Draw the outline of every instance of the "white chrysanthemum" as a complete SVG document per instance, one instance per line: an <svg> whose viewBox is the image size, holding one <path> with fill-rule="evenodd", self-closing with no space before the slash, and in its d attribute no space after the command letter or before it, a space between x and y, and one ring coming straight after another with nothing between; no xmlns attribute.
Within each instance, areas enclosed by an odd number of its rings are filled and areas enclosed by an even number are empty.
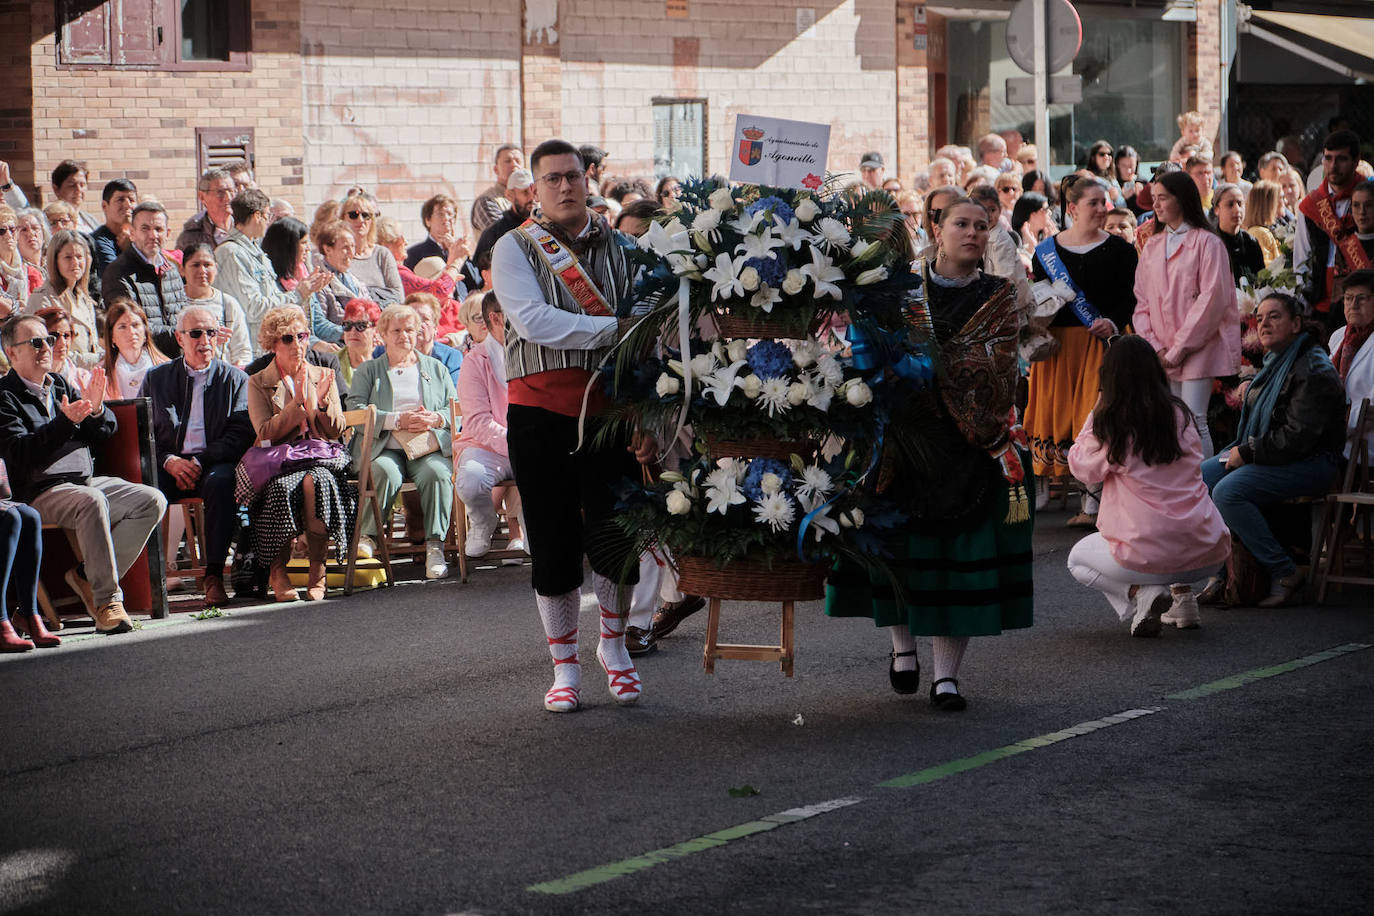
<svg viewBox="0 0 1374 916"><path fill-rule="evenodd" d="M818 502L829 496L834 490L833 479L825 470L815 465L808 465L803 469L801 482L797 487L797 494L810 499L814 499Z"/></svg>
<svg viewBox="0 0 1374 916"><path fill-rule="evenodd" d="M817 226L817 241L824 247L830 250L844 249L848 251L851 240L850 234L843 224L837 220L828 217L820 220Z"/></svg>
<svg viewBox="0 0 1374 916"><path fill-rule="evenodd" d="M691 231L710 234L718 230L721 218L720 211L712 209L705 209L696 214L691 225Z"/></svg>
<svg viewBox="0 0 1374 916"><path fill-rule="evenodd" d="M786 495L779 493L766 493L763 498L755 502L753 512L758 523L769 525L774 532L780 532L790 528L795 518L794 504Z"/></svg>
<svg viewBox="0 0 1374 916"><path fill-rule="evenodd" d="M828 352L822 352L816 359L816 371L820 377L828 386L837 387L843 382L843 371L841 365L834 355Z"/></svg>
<svg viewBox="0 0 1374 916"><path fill-rule="evenodd" d="M759 399L760 406L767 411L770 417L774 416L780 412L786 412L790 407L788 395L790 386L788 380L783 377L774 377L763 381L760 392Z"/></svg>

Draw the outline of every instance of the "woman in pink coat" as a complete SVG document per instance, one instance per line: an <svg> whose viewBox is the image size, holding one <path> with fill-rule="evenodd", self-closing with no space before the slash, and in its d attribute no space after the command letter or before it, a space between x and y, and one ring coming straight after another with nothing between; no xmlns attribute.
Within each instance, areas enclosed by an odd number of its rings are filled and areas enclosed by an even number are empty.
<svg viewBox="0 0 1374 916"><path fill-rule="evenodd" d="M1197 628L1201 616L1190 584L1214 574L1231 549L1228 530L1207 492L1201 473L1201 441L1188 407L1172 395L1162 367L1150 344L1138 336L1119 338L1104 356L1100 398L1067 456L1073 476L1090 486L1103 486L1096 532L1078 542L1068 555L1068 569L1079 583L1102 591L1121 619L1131 621L1132 636L1158 636L1163 621L1181 628Z"/></svg>
<svg viewBox="0 0 1374 916"><path fill-rule="evenodd" d="M1241 337L1235 289L1228 253L1206 218L1196 186L1186 173L1171 172L1157 176L1151 188L1155 216L1163 231L1157 231L1141 253L1135 280L1136 307L1133 318L1134 330L1153 347L1166 370L1171 391L1187 405L1196 420L1204 458L1214 454L1206 417L1214 378L1237 373L1241 354Z"/></svg>
<svg viewBox="0 0 1374 916"><path fill-rule="evenodd" d="M461 435L452 446L459 458L455 487L466 508L469 524L464 549L469 557L480 557L487 554L499 522L493 492L497 484L513 478L507 443L507 416L508 398L504 364L505 323L503 313L494 293L488 292L482 299L480 315L464 314L464 322L471 339L471 345L464 357L458 380L457 393L463 413ZM506 498L511 535L510 549L523 549L517 522L518 498L513 491Z"/></svg>

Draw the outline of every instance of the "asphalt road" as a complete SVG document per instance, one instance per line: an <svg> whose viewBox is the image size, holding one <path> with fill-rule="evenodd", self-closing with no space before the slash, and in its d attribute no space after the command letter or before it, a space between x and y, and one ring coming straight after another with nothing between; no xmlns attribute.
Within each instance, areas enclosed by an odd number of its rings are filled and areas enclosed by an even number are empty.
<svg viewBox="0 0 1374 916"><path fill-rule="evenodd" d="M898 697L886 687L886 637L864 621L825 619L818 604L798 608L796 677L785 680L773 664L721 661L714 676L701 671L704 613L692 618L640 665L646 692L638 707L616 708L593 665L595 611L583 612L584 711L560 717L541 710L550 668L524 570L476 572L471 583L426 583L289 608L229 608L229 617L199 622L184 614L125 636L82 638L74 626L63 648L1 658L0 912L373 913L1348 913L1366 911L1374 888L1373 649L1371 592L1347 592L1326 608L1204 612L1203 629L1132 640L1098 596L1075 585L1063 567L1072 540L1057 512L1039 518L1035 628L972 642L960 679L970 707L963 715L936 714L924 696ZM769 639L775 609L727 605L722 639ZM924 687L929 679L929 643L921 641Z"/></svg>

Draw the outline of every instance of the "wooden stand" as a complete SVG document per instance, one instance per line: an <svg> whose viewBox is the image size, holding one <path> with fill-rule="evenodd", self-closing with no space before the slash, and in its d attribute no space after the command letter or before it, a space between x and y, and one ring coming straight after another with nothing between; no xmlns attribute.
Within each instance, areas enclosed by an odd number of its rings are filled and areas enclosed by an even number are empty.
<svg viewBox="0 0 1374 916"><path fill-rule="evenodd" d="M721 598L711 597L708 604L708 616L704 657L704 668L707 673L713 673L716 658L762 661L778 660L783 676L793 677L794 643L793 638L794 604L793 600L783 600L780 633L781 644L774 646L767 645L727 644L717 642L721 602Z"/></svg>

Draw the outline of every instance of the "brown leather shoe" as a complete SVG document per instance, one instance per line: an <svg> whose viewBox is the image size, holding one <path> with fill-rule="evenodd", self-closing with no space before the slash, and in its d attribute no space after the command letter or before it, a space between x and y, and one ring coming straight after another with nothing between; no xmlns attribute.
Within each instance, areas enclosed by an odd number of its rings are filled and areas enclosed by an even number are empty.
<svg viewBox="0 0 1374 916"><path fill-rule="evenodd" d="M700 596L687 595L681 601L663 604L655 613L651 623L650 634L655 641L671 634L683 620L705 607L706 600Z"/></svg>
<svg viewBox="0 0 1374 916"><path fill-rule="evenodd" d="M658 649L657 640L648 630L628 625L625 632L625 643L628 654L633 657L651 654Z"/></svg>
<svg viewBox="0 0 1374 916"><path fill-rule="evenodd" d="M133 629L132 621L128 616L121 602L116 601L96 610L93 616L97 632L112 635L128 632Z"/></svg>
<svg viewBox="0 0 1374 916"><path fill-rule="evenodd" d="M309 562L306 586L306 600L319 601L325 598L327 578L326 558L329 540L327 535L307 533L308 553Z"/></svg>
<svg viewBox="0 0 1374 916"><path fill-rule="evenodd" d="M287 564L291 555L291 549L289 544L270 566L268 581L275 601L279 603L295 602L300 600L300 595L292 584L287 569Z"/></svg>
<svg viewBox="0 0 1374 916"><path fill-rule="evenodd" d="M206 575L204 585L205 605L210 606L222 606L228 604L231 600L226 591L221 576Z"/></svg>

